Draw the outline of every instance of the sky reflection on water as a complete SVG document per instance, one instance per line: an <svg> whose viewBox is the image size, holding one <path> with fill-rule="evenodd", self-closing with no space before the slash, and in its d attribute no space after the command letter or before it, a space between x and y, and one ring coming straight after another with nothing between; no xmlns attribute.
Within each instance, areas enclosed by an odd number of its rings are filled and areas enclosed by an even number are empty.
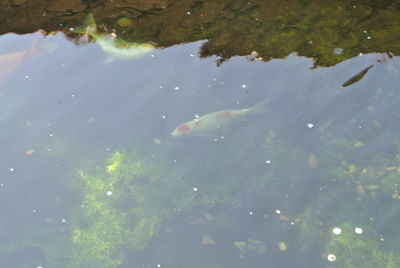
<svg viewBox="0 0 400 268"><path fill-rule="evenodd" d="M293 54L284 59L267 62L249 61L242 57L233 58L218 67L215 58L200 59L196 56L201 42L186 44L152 52L134 60L105 63L106 55L96 44L77 46L67 41L59 34L44 39L38 33L26 36L6 35L1 37L2 54L26 48L36 39L38 43L38 55L21 63L1 81L0 118L2 129L0 136L1 159L0 163L1 245L3 252L0 256L9 267L48 267L52 261L39 249L43 243L56 243L50 238L57 237L66 244L72 228L86 221L75 216L86 190L76 187L77 170L93 171L104 165L104 160L116 151L127 152L138 150L148 157L167 164L166 177L179 178L171 181L170 188L164 190L174 194L180 183L189 185L188 192L214 200L207 206L201 199L185 209L179 209L162 219L156 234L148 239L149 245L142 252L126 245L125 260L121 267L237 267L267 265L271 267L291 267L300 262L300 267L328 267L330 230L336 226L345 225L342 229L369 226L379 236L385 237L385 232L395 237L398 233L392 230L396 217L396 190L387 189L380 179L397 170L399 103L398 82L399 60L395 58L376 64L360 81L346 88L341 87L344 81L384 56L380 54L362 55L329 68L311 69L313 62ZM181 123L214 111L249 107L268 98L267 112L239 120L229 129L201 137L171 138L171 131ZM399 247L388 237L388 253ZM46 51L46 43L57 44L57 50ZM341 177L335 175L341 167L346 173ZM385 204L389 207L387 211L376 211ZM164 201L160 196L159 205L160 212ZM71 267L66 260L60 267ZM338 261L346 257L336 253ZM164 209L174 211L173 206Z"/></svg>

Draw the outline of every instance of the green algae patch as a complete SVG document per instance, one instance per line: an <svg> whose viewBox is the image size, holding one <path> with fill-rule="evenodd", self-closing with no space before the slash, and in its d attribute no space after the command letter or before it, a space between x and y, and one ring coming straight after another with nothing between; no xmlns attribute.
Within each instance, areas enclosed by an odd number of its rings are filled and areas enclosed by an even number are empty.
<svg viewBox="0 0 400 268"><path fill-rule="evenodd" d="M365 226L360 227L347 223L337 227L341 230L340 234L332 234L330 239L326 246L326 249L324 255L328 263L325 267L363 267L368 268L379 267L392 268L400 266L400 260L395 252L388 252L384 248L383 241L372 228Z"/></svg>
<svg viewBox="0 0 400 268"><path fill-rule="evenodd" d="M118 19L116 23L120 26L122 27L126 27L130 25L131 23L132 25L132 20L126 17L122 17Z"/></svg>
<svg viewBox="0 0 400 268"><path fill-rule="evenodd" d="M174 180L168 180L168 175L162 176L160 174L168 174L167 169L163 169L164 165L140 156L136 153L125 154L120 152L115 152L106 160L104 168L97 168L96 172L89 173L82 170L78 172L81 180L82 200L80 207L75 209L72 214L72 233L70 241L72 250L70 258L72 267L117 267L124 262L126 252L130 250L144 250L148 243L157 233L160 224L176 210L190 207L193 200L191 191L180 192L168 191ZM172 184L172 186L179 189L182 185Z"/></svg>

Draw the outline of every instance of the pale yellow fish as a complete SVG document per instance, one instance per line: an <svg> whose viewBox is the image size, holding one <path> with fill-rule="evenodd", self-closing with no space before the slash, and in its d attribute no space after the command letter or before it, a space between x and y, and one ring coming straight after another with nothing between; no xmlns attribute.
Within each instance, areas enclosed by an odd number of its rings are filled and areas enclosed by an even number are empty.
<svg viewBox="0 0 400 268"><path fill-rule="evenodd" d="M227 128L232 124L239 121L238 119L243 119L251 114L265 113L267 109L265 104L269 101L265 100L251 107L242 109L238 109L222 110L214 112L201 116L197 116L192 120L181 124L174 129L171 135L175 137L194 136L200 136L209 135L216 131L223 130Z"/></svg>

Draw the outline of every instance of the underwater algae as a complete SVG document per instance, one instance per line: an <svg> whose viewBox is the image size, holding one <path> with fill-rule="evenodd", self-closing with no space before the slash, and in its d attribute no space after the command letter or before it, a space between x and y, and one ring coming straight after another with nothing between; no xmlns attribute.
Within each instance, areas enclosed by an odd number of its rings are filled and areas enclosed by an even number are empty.
<svg viewBox="0 0 400 268"><path fill-rule="evenodd" d="M363 267L367 268L377 267L392 268L400 266L400 259L394 251L386 251L382 243L384 241L374 230L368 226L356 227L354 224L346 223L335 228L340 231L341 232L336 234L332 233L326 247L324 255L327 259L328 264L324 267Z"/></svg>

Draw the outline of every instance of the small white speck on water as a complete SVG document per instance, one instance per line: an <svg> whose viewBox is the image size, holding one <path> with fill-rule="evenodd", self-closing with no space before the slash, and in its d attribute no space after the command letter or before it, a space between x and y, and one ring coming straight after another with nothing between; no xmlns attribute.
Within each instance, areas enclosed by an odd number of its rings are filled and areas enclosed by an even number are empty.
<svg viewBox="0 0 400 268"><path fill-rule="evenodd" d="M336 260L336 256L333 254L328 254L327 256L327 260L330 262L334 262Z"/></svg>
<svg viewBox="0 0 400 268"><path fill-rule="evenodd" d="M52 137L55 135L53 133L49 133L49 136Z"/></svg>
<svg viewBox="0 0 400 268"><path fill-rule="evenodd" d="M266 160L265 162L266 164L270 164L271 162L271 160Z"/></svg>
<svg viewBox="0 0 400 268"><path fill-rule="evenodd" d="M337 227L336 227L332 229L332 233L336 235L338 235L342 233L342 232L341 228Z"/></svg>
<svg viewBox="0 0 400 268"><path fill-rule="evenodd" d="M24 76L25 79L29 79L29 76L27 75Z"/></svg>
<svg viewBox="0 0 400 268"><path fill-rule="evenodd" d="M110 147L109 149L107 146L106 151L110 151Z"/></svg>
<svg viewBox="0 0 400 268"><path fill-rule="evenodd" d="M74 98L75 96L75 94L71 94L71 97Z"/></svg>
<svg viewBox="0 0 400 268"><path fill-rule="evenodd" d="M362 234L363 233L363 229L359 227L356 227L354 230L355 233L358 234Z"/></svg>
<svg viewBox="0 0 400 268"><path fill-rule="evenodd" d="M175 160L173 160L174 163L178 163L177 162L176 158Z"/></svg>
<svg viewBox="0 0 400 268"><path fill-rule="evenodd" d="M217 142L218 140L218 138L214 138L214 141Z"/></svg>
<svg viewBox="0 0 400 268"><path fill-rule="evenodd" d="M196 192L198 191L198 188L197 187L193 187L193 191Z"/></svg>
<svg viewBox="0 0 400 268"><path fill-rule="evenodd" d="M309 123L308 122L307 127L311 129L312 127L313 129L314 125L313 123Z"/></svg>
<svg viewBox="0 0 400 268"><path fill-rule="evenodd" d="M224 139L224 136L221 136L220 139Z"/></svg>
<svg viewBox="0 0 400 268"><path fill-rule="evenodd" d="M249 215L253 215L253 212L251 211L250 210Z"/></svg>
<svg viewBox="0 0 400 268"><path fill-rule="evenodd" d="M242 88L247 88L247 85L246 84L242 84L241 87Z"/></svg>
<svg viewBox="0 0 400 268"><path fill-rule="evenodd" d="M11 168L9 169L11 172L15 170L14 168Z"/></svg>
<svg viewBox="0 0 400 268"><path fill-rule="evenodd" d="M111 196L113 194L112 191L107 191L106 195L109 196Z"/></svg>
<svg viewBox="0 0 400 268"><path fill-rule="evenodd" d="M194 57L194 54L190 54L190 57Z"/></svg>
<svg viewBox="0 0 400 268"><path fill-rule="evenodd" d="M43 268L43 266L37 266L37 268Z"/></svg>
<svg viewBox="0 0 400 268"><path fill-rule="evenodd" d="M159 268L160 266L161 268L161 264L160 264L155 265Z"/></svg>
<svg viewBox="0 0 400 268"><path fill-rule="evenodd" d="M178 91L180 88L177 86L175 86L174 89Z"/></svg>
<svg viewBox="0 0 400 268"><path fill-rule="evenodd" d="M162 115L162 119L166 119L166 116L164 115Z"/></svg>
<svg viewBox="0 0 400 268"><path fill-rule="evenodd" d="M279 209L274 212L279 215L281 214L281 211Z"/></svg>
<svg viewBox="0 0 400 268"><path fill-rule="evenodd" d="M33 208L32 213L36 213L37 211L38 210L34 209Z"/></svg>
<svg viewBox="0 0 400 268"><path fill-rule="evenodd" d="M64 218L62 219L61 220L62 223L66 223L67 220Z"/></svg>
<svg viewBox="0 0 400 268"><path fill-rule="evenodd" d="M74 28L72 27L69 28L70 31L74 31Z"/></svg>

